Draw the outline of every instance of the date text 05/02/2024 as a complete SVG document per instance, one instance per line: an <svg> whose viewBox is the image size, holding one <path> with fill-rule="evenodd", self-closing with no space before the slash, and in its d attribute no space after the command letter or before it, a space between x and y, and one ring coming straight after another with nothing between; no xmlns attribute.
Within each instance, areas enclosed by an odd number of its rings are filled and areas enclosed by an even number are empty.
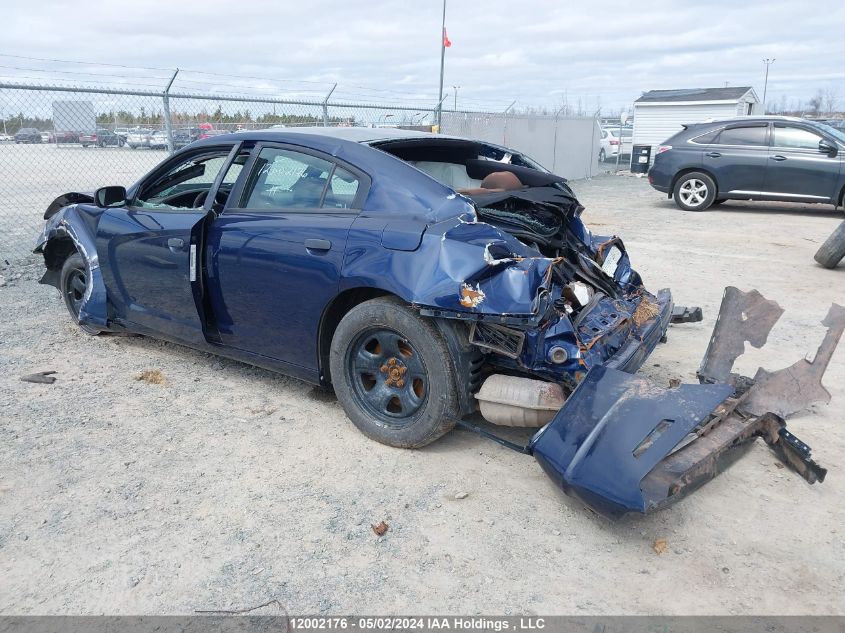
<svg viewBox="0 0 845 633"><path fill-rule="evenodd" d="M437 617L292 617L290 621L293 629L302 630L342 630L346 629L365 630L448 630L471 631L493 631L497 632L510 630L517 631L541 630L545 628L545 619L538 617L465 617L459 616Z"/></svg>

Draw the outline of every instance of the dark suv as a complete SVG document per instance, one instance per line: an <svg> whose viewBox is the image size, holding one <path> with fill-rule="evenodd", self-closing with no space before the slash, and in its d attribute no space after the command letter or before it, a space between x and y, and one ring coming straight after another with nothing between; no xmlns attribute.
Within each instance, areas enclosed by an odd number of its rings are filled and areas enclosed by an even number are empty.
<svg viewBox="0 0 845 633"><path fill-rule="evenodd" d="M677 205L685 210L700 211L729 199L787 201L845 205L845 162L845 133L827 125L796 118L767 116L742 118L685 125L683 130L658 147L648 178L652 187L674 198Z"/></svg>

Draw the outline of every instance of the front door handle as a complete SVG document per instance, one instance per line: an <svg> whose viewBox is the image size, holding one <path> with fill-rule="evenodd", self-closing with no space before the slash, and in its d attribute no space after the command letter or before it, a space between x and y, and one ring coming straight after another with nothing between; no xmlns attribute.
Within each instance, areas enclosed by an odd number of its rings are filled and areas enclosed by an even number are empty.
<svg viewBox="0 0 845 633"><path fill-rule="evenodd" d="M309 250L326 251L330 250L332 244L331 241L323 239L317 239L311 238L304 241L305 248Z"/></svg>
<svg viewBox="0 0 845 633"><path fill-rule="evenodd" d="M784 156L780 155L772 155L774 156L770 156L770 159L777 161L783 161L788 159Z"/></svg>
<svg viewBox="0 0 845 633"><path fill-rule="evenodd" d="M717 152L710 152L706 154L706 156L712 158L716 158L721 157L721 153Z"/></svg>
<svg viewBox="0 0 845 633"><path fill-rule="evenodd" d="M167 243L168 248L173 252L181 252L184 248L184 241L180 238L168 238Z"/></svg>

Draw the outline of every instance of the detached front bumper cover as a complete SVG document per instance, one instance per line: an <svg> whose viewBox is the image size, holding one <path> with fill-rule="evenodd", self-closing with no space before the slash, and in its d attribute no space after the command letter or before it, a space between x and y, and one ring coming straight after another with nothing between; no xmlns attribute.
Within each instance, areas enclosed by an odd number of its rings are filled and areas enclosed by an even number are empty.
<svg viewBox="0 0 845 633"><path fill-rule="evenodd" d="M783 310L754 291L747 293L727 288L714 334L700 371L703 384L689 384L670 389L659 388L646 379L603 366L593 367L551 422L535 434L527 448L558 485L602 515L615 519L629 512L645 513L658 510L684 497L730 465L757 437L762 438L782 461L811 484L823 481L827 471L812 460L810 448L787 430L783 416L830 397L821 386L821 376L845 328L845 308L834 304L823 323L829 330L812 364L804 360L777 372L758 371L755 381L730 373L735 360L743 352L745 339L760 347ZM772 380L782 375L816 387L801 396L793 392L787 404L772 391ZM773 403L768 410L762 404L769 400ZM806 372L808 379L803 382L800 372Z"/></svg>

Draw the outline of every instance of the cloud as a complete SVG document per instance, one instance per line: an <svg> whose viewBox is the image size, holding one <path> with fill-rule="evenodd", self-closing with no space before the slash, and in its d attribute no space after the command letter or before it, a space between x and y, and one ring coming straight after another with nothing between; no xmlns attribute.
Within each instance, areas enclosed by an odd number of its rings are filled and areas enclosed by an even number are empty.
<svg viewBox="0 0 845 633"><path fill-rule="evenodd" d="M83 3L43 0L36 11L24 2L5 7L1 53L29 57L95 61L91 66L0 57L0 75L36 81L40 78L82 83L129 83L143 87L163 85L172 67L187 69L176 82L180 89L322 96L337 82L335 97L351 100L406 100L419 105L436 103L439 77L441 3L437 0L399 0L282 2L265 0L242 3L207 0L151 0L117 5L105 0ZM705 4L663 0L637 4L613 0L597 3L574 3L545 0L471 2L449 0L446 26L453 45L447 52L445 87L460 86L458 106L503 108L516 98L517 104L554 107L564 98L607 110L625 107L647 89L751 84L762 95L763 57L775 57L767 89L771 100L807 100L818 88L845 89L841 60L845 58L845 40L837 30L845 21L845 3L823 0L797 4L789 0L713 0ZM116 70L98 62L145 68ZM72 23L71 31L56 28ZM231 75L259 78L238 80Z"/></svg>

